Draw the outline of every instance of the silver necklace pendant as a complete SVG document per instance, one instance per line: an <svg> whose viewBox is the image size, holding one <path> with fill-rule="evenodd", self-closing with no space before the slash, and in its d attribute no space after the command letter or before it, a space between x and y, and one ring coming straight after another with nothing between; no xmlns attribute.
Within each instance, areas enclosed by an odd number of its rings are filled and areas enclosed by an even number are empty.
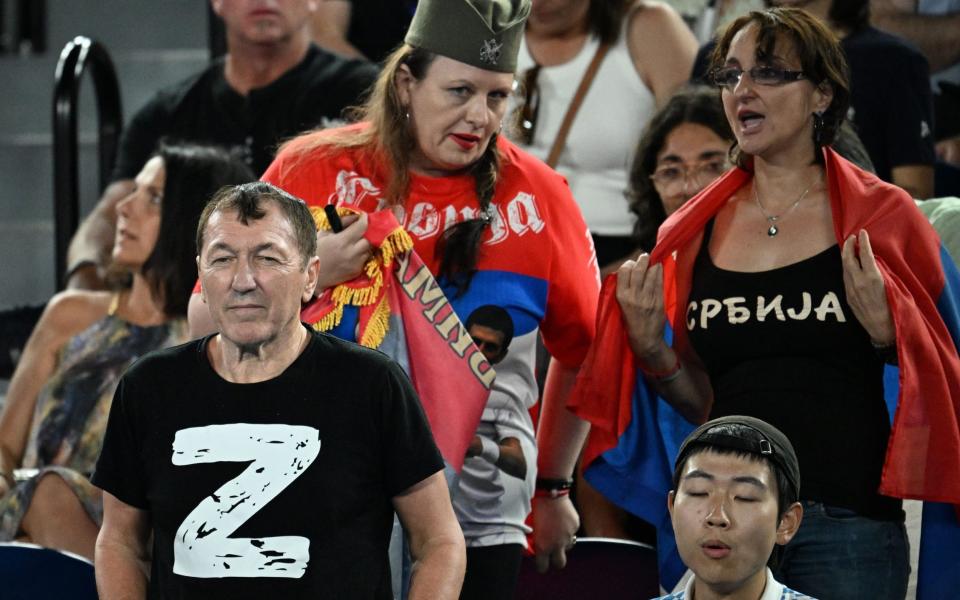
<svg viewBox="0 0 960 600"><path fill-rule="evenodd" d="M776 225L771 225L767 231L767 235L770 237L773 237L777 235L779 230L778 229Z"/></svg>

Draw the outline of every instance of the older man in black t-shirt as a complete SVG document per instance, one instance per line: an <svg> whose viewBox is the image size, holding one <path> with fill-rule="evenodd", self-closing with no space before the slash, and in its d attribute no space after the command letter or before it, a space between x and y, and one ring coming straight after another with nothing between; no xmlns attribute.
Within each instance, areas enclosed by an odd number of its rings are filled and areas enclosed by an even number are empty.
<svg viewBox="0 0 960 600"><path fill-rule="evenodd" d="M299 321L300 302L311 298L319 270L313 221L306 205L269 184L259 182L222 190L205 210L198 231L198 263L203 296L220 333L145 357L124 375L116 393L93 482L104 490L104 519L96 550L97 579L102 598L268 598L391 599L392 595L387 552L395 509L406 529L414 562L410 600L444 600L458 597L465 564L464 539L453 512L443 473L443 463L416 395L400 367L381 354L309 329ZM145 570L146 556L153 556L149 582ZM152 553L146 546L152 533Z"/></svg>
<svg viewBox="0 0 960 600"><path fill-rule="evenodd" d="M345 108L358 104L377 76L378 69L368 61L347 60L311 44L310 24L317 0L290 0L269 3L251 0L211 0L214 11L224 20L228 53L203 71L157 93L131 120L122 138L112 181L94 211L87 217L71 243L68 259L68 286L73 287L97 287L102 284L103 267L113 240L116 203L132 190L133 179L164 137L223 146L240 153L257 174L262 173L271 162L278 144L298 133L341 119Z"/></svg>

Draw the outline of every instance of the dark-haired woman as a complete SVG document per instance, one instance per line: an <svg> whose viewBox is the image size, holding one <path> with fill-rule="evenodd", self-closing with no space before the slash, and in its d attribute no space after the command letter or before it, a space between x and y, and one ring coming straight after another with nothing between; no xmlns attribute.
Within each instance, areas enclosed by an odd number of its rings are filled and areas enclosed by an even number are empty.
<svg viewBox="0 0 960 600"><path fill-rule="evenodd" d="M633 245L649 252L654 247L658 229L666 218L729 168L728 152L734 140L716 89L704 86L690 86L680 90L653 116L637 146L634 160L630 168L628 197L631 212L636 216L633 239ZM589 536L634 539L644 541L650 537L634 520L593 488L578 470L576 502L584 533Z"/></svg>
<svg viewBox="0 0 960 600"><path fill-rule="evenodd" d="M734 140L716 90L704 86L686 88L676 93L652 118L638 145L635 158L630 171L630 188L628 194L631 211L637 216L633 235L641 248L648 252L654 248L658 229L665 219L729 168L728 152Z"/></svg>
<svg viewBox="0 0 960 600"><path fill-rule="evenodd" d="M52 298L31 336L11 383L0 421L0 540L15 539L73 552L92 560L94 543L102 516L101 494L87 481L99 454L114 391L123 371L146 352L186 341L186 309L196 275L194 235L199 215L207 198L221 186L243 182L253 178L246 165L221 151L206 147L169 145L161 148L136 177L134 190L117 204L118 221L112 255L113 267L130 272L131 285L119 291L65 291ZM22 468L40 471L19 482L13 472Z"/></svg>
<svg viewBox="0 0 960 600"><path fill-rule="evenodd" d="M686 80L684 73L693 65L697 41L678 14L666 4L633 0L537 0L533 6L517 62L524 95L509 122L519 124L515 132L508 128L506 132L526 150L544 160L548 160L568 110L592 62L599 57L600 62L555 163L556 170L566 178L592 234L600 266L616 263L635 251L632 235L633 220L624 197L631 155L650 117Z"/></svg>
<svg viewBox="0 0 960 600"><path fill-rule="evenodd" d="M385 207L396 207L420 257L437 279L463 323L477 308L489 305L503 308L513 321L513 336L503 360L496 365L497 376L477 434L493 443L482 456L467 458L452 499L468 544L468 563L463 598L510 598L528 528L524 525L534 491L536 456L532 423L527 410L538 399L534 374L535 340L540 331L554 359L544 395L564 396L592 338L598 283L596 265L584 221L561 177L499 135L513 83L516 53L529 5L527 0L421 0L405 44L386 61L382 74L364 108L361 123L344 129L312 133L288 143L263 178L317 206L332 203L369 212ZM321 285L327 287L357 276L371 248L360 236L366 221L348 222L344 232L320 237ZM497 454L508 449L497 443L509 438L519 440L527 469L522 480L497 468Z"/></svg>
<svg viewBox="0 0 960 600"><path fill-rule="evenodd" d="M870 17L870 0L763 0L767 6L800 7L814 15L838 37L849 67L850 98L849 121L867 149L876 173L880 178L903 188L915 198L922 199L932 197L934 190L933 166L935 159L934 141L930 124L933 119L933 103L929 80L929 65L923 54L900 38L872 27ZM693 79L706 81L709 59L716 42L711 42L699 50L693 73Z"/></svg>
<svg viewBox="0 0 960 600"><path fill-rule="evenodd" d="M794 443L801 466L805 515L798 534L787 546L775 576L792 588L818 598L904 598L909 573L907 543L900 498L960 499L960 458L950 449L960 446L955 417L960 389L960 359L941 307L955 311L949 299L956 269L940 250L940 241L906 193L842 159L829 147L846 114L849 96L844 55L834 36L808 12L795 9L772 9L737 18L720 38L711 69L737 142L734 168L665 221L652 254L626 263L602 295L602 309L608 316L599 331L626 332L633 358L654 391L691 422L732 414L756 416L780 428ZM588 401L602 391L609 367L590 360L575 399ZM595 348L603 349L610 338L602 337ZM669 323L673 343L663 337Z"/></svg>

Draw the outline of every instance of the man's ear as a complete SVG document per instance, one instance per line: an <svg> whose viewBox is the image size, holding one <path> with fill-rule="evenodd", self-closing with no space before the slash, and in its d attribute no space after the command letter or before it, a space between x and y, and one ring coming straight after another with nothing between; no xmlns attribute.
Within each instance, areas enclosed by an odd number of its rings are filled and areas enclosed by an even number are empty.
<svg viewBox="0 0 960 600"><path fill-rule="evenodd" d="M668 494L667 502L668 510L672 520L673 515L675 499L675 491L671 490Z"/></svg>
<svg viewBox="0 0 960 600"><path fill-rule="evenodd" d="M199 294L202 302L206 304L206 301L204 288L201 283ZM197 265L198 279L199 281L200 267L200 257L198 254L195 259L196 265Z"/></svg>
<svg viewBox="0 0 960 600"><path fill-rule="evenodd" d="M413 86L417 81L407 65L403 64L398 67L395 77L394 82L397 95L403 107L409 107L410 101L411 90Z"/></svg>
<svg viewBox="0 0 960 600"><path fill-rule="evenodd" d="M318 281L320 266L320 260L317 256L313 256L309 260L306 266L307 277L301 299L302 303L306 303L311 301L315 294Z"/></svg>
<svg viewBox="0 0 960 600"><path fill-rule="evenodd" d="M223 0L211 0L211 6L213 10L216 15L222 18L221 12L222 8Z"/></svg>
<svg viewBox="0 0 960 600"><path fill-rule="evenodd" d="M778 525L776 541L777 545L786 545L795 535L801 524L803 513L802 503L796 502L789 507L782 516Z"/></svg>

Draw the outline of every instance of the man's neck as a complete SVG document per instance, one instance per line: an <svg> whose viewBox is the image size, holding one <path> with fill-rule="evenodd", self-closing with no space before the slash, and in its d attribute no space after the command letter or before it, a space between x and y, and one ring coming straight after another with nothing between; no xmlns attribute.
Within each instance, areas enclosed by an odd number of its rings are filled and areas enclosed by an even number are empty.
<svg viewBox="0 0 960 600"><path fill-rule="evenodd" d="M760 600L763 595L768 584L767 571L765 567L750 577L734 589L725 589L711 585L695 578L693 583L692 594L687 600Z"/></svg>
<svg viewBox="0 0 960 600"><path fill-rule="evenodd" d="M245 96L253 89L264 87L275 81L302 61L308 51L310 43L308 35L304 32L296 34L289 40L275 44L253 44L234 39L229 40L224 73L227 83L238 93Z"/></svg>
<svg viewBox="0 0 960 600"><path fill-rule="evenodd" d="M304 350L309 340L309 333L297 320L294 327L287 327L276 337L262 343L247 345L239 345L218 334L211 339L208 345L207 354L213 368L224 379L232 383L248 384L270 380L280 375L297 359Z"/></svg>

